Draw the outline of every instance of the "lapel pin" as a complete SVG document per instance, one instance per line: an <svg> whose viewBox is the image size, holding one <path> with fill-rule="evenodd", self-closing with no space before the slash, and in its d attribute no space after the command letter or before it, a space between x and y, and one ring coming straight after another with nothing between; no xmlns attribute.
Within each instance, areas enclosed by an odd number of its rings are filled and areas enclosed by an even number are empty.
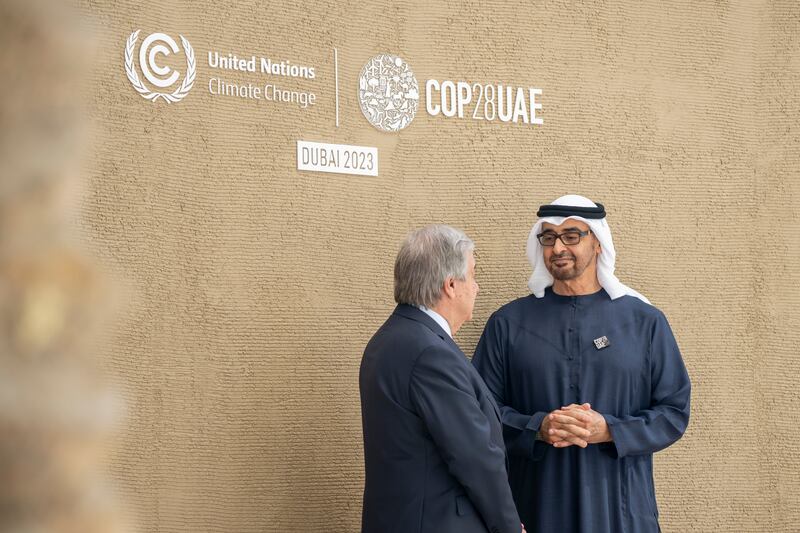
<svg viewBox="0 0 800 533"><path fill-rule="evenodd" d="M610 342L606 335L601 337L593 340L597 350L600 350L609 346L610 346Z"/></svg>

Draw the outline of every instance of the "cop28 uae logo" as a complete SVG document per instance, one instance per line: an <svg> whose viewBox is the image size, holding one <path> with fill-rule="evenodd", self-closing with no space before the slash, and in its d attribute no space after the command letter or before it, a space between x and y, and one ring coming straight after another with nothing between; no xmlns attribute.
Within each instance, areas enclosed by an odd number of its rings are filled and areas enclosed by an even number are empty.
<svg viewBox="0 0 800 533"><path fill-rule="evenodd" d="M139 49L138 59L139 67L146 80L151 84L159 89L165 89L174 85L180 77L180 72L165 65L158 65L156 56L160 54L166 56L179 53L180 49L173 38L163 33L152 33L143 40ZM136 90L145 98L154 102L160 98L170 103L179 101L185 97L191 89L195 81L196 65L194 52L189 42L181 35L180 37L187 63L186 72L180 85L172 92L151 91L140 79L134 64L136 46L140 29L131 34L127 40L125 50L125 68L128 79Z"/></svg>
<svg viewBox="0 0 800 533"><path fill-rule="evenodd" d="M404 60L397 56L386 54L381 54L370 59L363 68L359 80L359 98L361 110L369 122L379 130L390 132L395 132L401 130L410 124L417 112L419 100L419 90L417 81L409 66Z"/></svg>

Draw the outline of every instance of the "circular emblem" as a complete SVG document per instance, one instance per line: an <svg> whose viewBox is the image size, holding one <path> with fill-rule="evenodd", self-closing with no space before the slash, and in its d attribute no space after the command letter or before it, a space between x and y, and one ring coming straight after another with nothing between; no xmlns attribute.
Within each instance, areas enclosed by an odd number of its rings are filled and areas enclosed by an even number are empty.
<svg viewBox="0 0 800 533"><path fill-rule="evenodd" d="M417 80L407 63L398 56L383 54L374 57L367 62L363 68L359 80L359 98L361 110L369 122L379 130L390 132L400 131L411 123L417 111L419 100L419 90Z"/></svg>
<svg viewBox="0 0 800 533"><path fill-rule="evenodd" d="M164 33L153 33L144 39L139 50L138 59L139 66L146 80L157 88L164 89L175 84L180 77L180 73L167 66L159 65L156 61L156 56L160 54L166 56L172 53L178 53L180 49L174 39ZM171 92L165 92L151 91L140 79L134 65L134 54L140 30L137 30L130 35L126 42L125 55L125 66L127 77L137 91L145 98L154 102L160 98L170 103L179 101L185 97L191 89L195 80L196 66L194 52L188 41L181 34L180 38L186 56L187 64L186 74L180 86Z"/></svg>

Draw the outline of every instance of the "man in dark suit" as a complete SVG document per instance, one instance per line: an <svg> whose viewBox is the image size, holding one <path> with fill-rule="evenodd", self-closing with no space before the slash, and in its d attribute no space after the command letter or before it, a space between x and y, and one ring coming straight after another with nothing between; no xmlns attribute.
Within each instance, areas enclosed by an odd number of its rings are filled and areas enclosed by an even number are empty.
<svg viewBox="0 0 800 533"><path fill-rule="evenodd" d="M360 385L366 474L361 533L519 533L522 529L507 480L506 458L497 406L483 381L451 337L471 315L478 290L472 241L463 233L448 226L434 224L411 233L404 242L395 261L395 299L399 305L366 346L360 370Z"/></svg>

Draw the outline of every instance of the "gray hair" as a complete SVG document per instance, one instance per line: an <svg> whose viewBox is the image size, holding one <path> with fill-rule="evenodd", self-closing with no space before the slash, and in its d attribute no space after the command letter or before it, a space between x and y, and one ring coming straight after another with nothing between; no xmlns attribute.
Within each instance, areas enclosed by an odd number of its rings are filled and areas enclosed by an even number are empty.
<svg viewBox="0 0 800 533"><path fill-rule="evenodd" d="M445 280L449 277L464 280L467 274L468 254L474 250L474 243L461 231L446 225L438 224L427 226L412 232L405 239L397 255L394 270L394 298L397 303L432 308L440 299Z"/></svg>

